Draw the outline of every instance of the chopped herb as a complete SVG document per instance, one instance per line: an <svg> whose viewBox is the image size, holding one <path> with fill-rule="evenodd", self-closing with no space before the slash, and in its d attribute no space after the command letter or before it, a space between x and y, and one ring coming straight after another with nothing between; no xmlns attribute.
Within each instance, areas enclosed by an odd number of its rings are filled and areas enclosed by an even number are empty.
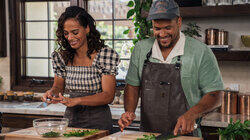
<svg viewBox="0 0 250 140"><path fill-rule="evenodd" d="M66 137L72 137L72 136L76 137L80 137L85 136L92 135L98 132L100 130L94 129L96 130L75 130L71 132L62 134Z"/></svg>
<svg viewBox="0 0 250 140"><path fill-rule="evenodd" d="M151 135L144 135L143 134L144 138L137 138L137 140L167 140L173 138L180 136L178 135L176 136L171 134L166 136L165 138L165 136L160 138L158 138L153 134L149 134Z"/></svg>
<svg viewBox="0 0 250 140"><path fill-rule="evenodd" d="M60 133L52 131L42 134L43 137L59 137L60 135Z"/></svg>
<svg viewBox="0 0 250 140"><path fill-rule="evenodd" d="M153 134L149 134L151 135L144 135L143 134L144 138L137 138L137 140L156 140L156 136Z"/></svg>

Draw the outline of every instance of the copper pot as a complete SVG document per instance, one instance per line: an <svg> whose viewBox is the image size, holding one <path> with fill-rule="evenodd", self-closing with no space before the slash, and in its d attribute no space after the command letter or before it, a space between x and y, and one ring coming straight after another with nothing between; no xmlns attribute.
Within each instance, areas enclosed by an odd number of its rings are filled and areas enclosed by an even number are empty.
<svg viewBox="0 0 250 140"><path fill-rule="evenodd" d="M216 45L217 41L216 39L219 37L217 37L218 35L218 29L208 28L210 29L206 29L205 31L206 35L205 43L208 45Z"/></svg>
<svg viewBox="0 0 250 140"><path fill-rule="evenodd" d="M218 30L216 42L216 45L228 45L228 31L224 31L223 29L219 30Z"/></svg>
<svg viewBox="0 0 250 140"><path fill-rule="evenodd" d="M222 99L221 113L226 114L237 114L237 103L238 93L237 91L233 91L228 90L224 91Z"/></svg>
<svg viewBox="0 0 250 140"><path fill-rule="evenodd" d="M250 115L250 94L239 94L239 113L245 115Z"/></svg>

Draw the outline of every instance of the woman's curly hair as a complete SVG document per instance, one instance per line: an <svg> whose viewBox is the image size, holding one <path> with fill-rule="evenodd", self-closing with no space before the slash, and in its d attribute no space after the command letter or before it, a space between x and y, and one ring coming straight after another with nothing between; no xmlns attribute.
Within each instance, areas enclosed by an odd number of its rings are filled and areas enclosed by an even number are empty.
<svg viewBox="0 0 250 140"><path fill-rule="evenodd" d="M100 49L105 47L104 42L104 40L100 39L101 35L97 29L96 31L96 23L92 16L87 13L86 10L80 7L76 6L71 6L67 8L66 8L65 12L61 14L60 18L58 20L58 28L56 32L57 40L58 45L59 43L59 52L62 56L67 66L69 60L72 64L73 62L74 56L76 52L76 50L71 47L64 35L64 25L65 21L71 18L72 18L76 19L79 23L81 25L85 28L88 26L89 26L90 30L89 34L87 36L87 40L88 48L87 55L90 59L91 58L91 54L95 51L98 52Z"/></svg>

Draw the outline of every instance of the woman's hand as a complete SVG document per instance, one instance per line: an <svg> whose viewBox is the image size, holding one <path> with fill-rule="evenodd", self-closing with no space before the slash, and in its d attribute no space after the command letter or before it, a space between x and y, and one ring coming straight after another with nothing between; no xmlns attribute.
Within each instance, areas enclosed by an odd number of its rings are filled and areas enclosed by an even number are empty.
<svg viewBox="0 0 250 140"><path fill-rule="evenodd" d="M43 102L51 103L55 104L60 102L58 100L54 100L52 99L56 97L53 95L55 95L51 89L47 91L45 91L47 92L43 94L42 99Z"/></svg>
<svg viewBox="0 0 250 140"><path fill-rule="evenodd" d="M78 105L79 105L80 101L81 101L80 98L70 98L62 96L61 92L60 94L59 92L59 97L60 101L58 101L68 107L72 107Z"/></svg>

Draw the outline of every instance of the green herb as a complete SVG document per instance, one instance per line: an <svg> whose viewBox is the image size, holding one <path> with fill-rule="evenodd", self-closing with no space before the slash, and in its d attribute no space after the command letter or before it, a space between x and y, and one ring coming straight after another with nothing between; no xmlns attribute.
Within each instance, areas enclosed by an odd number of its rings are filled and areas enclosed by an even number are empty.
<svg viewBox="0 0 250 140"><path fill-rule="evenodd" d="M242 124L240 120L238 120L234 123L231 117L229 125L224 129L220 129L220 127L217 131L217 133L212 133L215 134L219 134L221 136L221 140L235 140L241 137L242 138L245 140L249 140L250 138L250 128L249 130L250 125L250 121L248 120L247 120L243 123Z"/></svg>
<svg viewBox="0 0 250 140"><path fill-rule="evenodd" d="M151 135L144 135L143 134L144 138L137 138L137 140L156 140L156 136L153 134L149 134Z"/></svg>
<svg viewBox="0 0 250 140"><path fill-rule="evenodd" d="M100 130L94 129L96 130L77 130L67 133L62 134L66 137L72 137L72 136L76 137L80 137L85 136L92 135L98 132Z"/></svg>
<svg viewBox="0 0 250 140"><path fill-rule="evenodd" d="M60 133L52 131L42 134L43 137L59 137L60 135Z"/></svg>
<svg viewBox="0 0 250 140"><path fill-rule="evenodd" d="M179 135L176 136L171 134L166 136L167 137L157 138L156 137L154 134L149 134L151 135L144 135L143 134L144 138L137 138L137 140L157 140L155 139L160 140L166 140L177 137Z"/></svg>

